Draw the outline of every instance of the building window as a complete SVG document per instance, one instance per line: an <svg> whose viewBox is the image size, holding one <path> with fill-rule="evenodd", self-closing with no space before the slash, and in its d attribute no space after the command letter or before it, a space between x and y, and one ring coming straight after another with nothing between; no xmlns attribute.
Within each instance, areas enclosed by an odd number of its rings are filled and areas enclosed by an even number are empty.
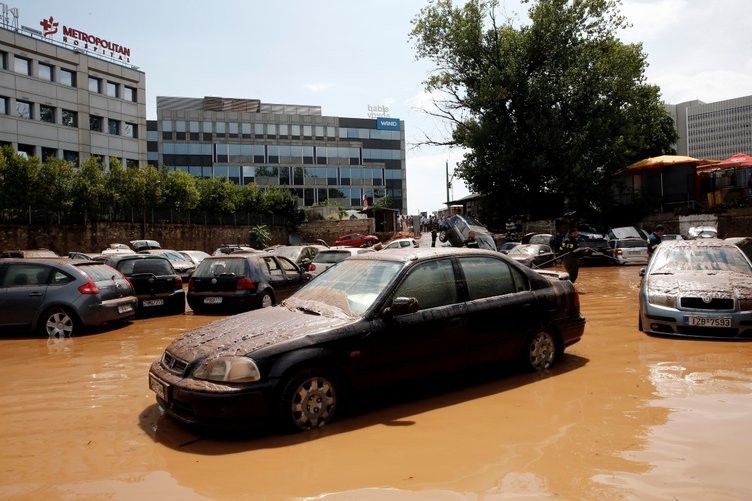
<svg viewBox="0 0 752 501"><path fill-rule="evenodd" d="M7 69L7 58L8 54L4 51L0 51L0 69L5 70Z"/></svg>
<svg viewBox="0 0 752 501"><path fill-rule="evenodd" d="M79 157L78 152L73 151L69 150L64 150L63 153L63 160L74 164L74 166L78 166L79 164Z"/></svg>
<svg viewBox="0 0 752 501"><path fill-rule="evenodd" d="M120 122L116 120L110 119L108 121L108 130L109 134L114 135L119 135L120 133Z"/></svg>
<svg viewBox="0 0 752 501"><path fill-rule="evenodd" d="M50 148L42 147L42 161L46 161L49 158L56 158L57 156L57 150L53 148Z"/></svg>
<svg viewBox="0 0 752 501"><path fill-rule="evenodd" d="M4 96L0 96L0 114L4 115L8 115L9 105L8 107L9 98L8 98Z"/></svg>
<svg viewBox="0 0 752 501"><path fill-rule="evenodd" d="M32 103L20 100L16 100L16 116L19 118L32 119Z"/></svg>
<svg viewBox="0 0 752 501"><path fill-rule="evenodd" d="M76 111L67 110L63 109L62 112L62 125L70 127L78 127L78 115Z"/></svg>
<svg viewBox="0 0 752 501"><path fill-rule="evenodd" d="M31 60L22 57L16 56L14 59L14 72L26 75L31 75Z"/></svg>
<svg viewBox="0 0 752 501"><path fill-rule="evenodd" d="M90 115L89 121L90 123L90 130L93 131L102 132L103 122L103 118L99 116L94 115Z"/></svg>
<svg viewBox="0 0 752 501"><path fill-rule="evenodd" d="M129 168L137 168L139 167L138 162L138 160L130 159L126 159L126 167Z"/></svg>
<svg viewBox="0 0 752 501"><path fill-rule="evenodd" d="M138 137L137 130L137 125L132 123L125 122L123 128L123 134L121 134L125 137L136 138Z"/></svg>
<svg viewBox="0 0 752 501"><path fill-rule="evenodd" d="M102 82L101 79L94 77L89 76L88 81L88 88L90 92L99 93L101 93L101 86Z"/></svg>
<svg viewBox="0 0 752 501"><path fill-rule="evenodd" d="M106 95L112 97L119 97L118 88L118 84L114 82L107 81L106 84Z"/></svg>
<svg viewBox="0 0 752 501"><path fill-rule="evenodd" d="M59 77L59 82L64 85L74 87L76 86L75 75L73 71L66 69L60 68L58 73Z"/></svg>
<svg viewBox="0 0 752 501"><path fill-rule="evenodd" d="M44 105L40 105L39 114L39 120L50 123L55 123L55 109L56 108Z"/></svg>
<svg viewBox="0 0 752 501"><path fill-rule="evenodd" d="M53 66L39 62L38 65L38 78L49 81L53 81Z"/></svg>
<svg viewBox="0 0 752 501"><path fill-rule="evenodd" d="M123 99L127 101L136 102L136 95L137 97L136 89L132 87L123 85Z"/></svg>

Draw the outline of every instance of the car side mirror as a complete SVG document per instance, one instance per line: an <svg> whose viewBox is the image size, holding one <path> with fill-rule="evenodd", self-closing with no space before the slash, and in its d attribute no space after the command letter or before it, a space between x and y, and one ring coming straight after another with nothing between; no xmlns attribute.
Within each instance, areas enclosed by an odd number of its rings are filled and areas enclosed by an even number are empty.
<svg viewBox="0 0 752 501"><path fill-rule="evenodd" d="M419 308L418 300L414 297L396 297L393 301L390 307L387 308L384 312L386 316L391 317L417 312Z"/></svg>

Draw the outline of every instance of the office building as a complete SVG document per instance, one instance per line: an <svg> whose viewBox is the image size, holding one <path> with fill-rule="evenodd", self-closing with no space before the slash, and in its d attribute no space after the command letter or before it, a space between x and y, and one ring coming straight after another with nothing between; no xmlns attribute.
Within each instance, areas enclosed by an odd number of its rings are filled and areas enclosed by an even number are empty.
<svg viewBox="0 0 752 501"><path fill-rule="evenodd" d="M345 208L361 208L387 196L391 199L390 208L407 213L404 121L392 118L354 118L323 116L319 106L293 105L263 103L259 100L216 97L192 98L157 96L157 121L148 121L148 162L165 168L183 170L197 177L221 177L240 185L255 183L262 187L277 186L288 188L297 195L301 207L335 202Z"/></svg>
<svg viewBox="0 0 752 501"><path fill-rule="evenodd" d="M31 156L60 158L78 165L91 156L100 157L106 169L111 158L118 158L122 164L131 167L146 167L146 112L145 74L130 64L130 49L95 35L86 33L53 18L33 21L41 30L19 26L18 10L0 3L0 133L0 145L11 145L17 152Z"/></svg>

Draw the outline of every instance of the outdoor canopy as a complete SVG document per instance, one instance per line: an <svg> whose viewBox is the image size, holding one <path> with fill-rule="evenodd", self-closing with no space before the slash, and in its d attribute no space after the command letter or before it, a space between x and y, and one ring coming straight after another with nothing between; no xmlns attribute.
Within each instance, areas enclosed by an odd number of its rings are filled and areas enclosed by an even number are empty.
<svg viewBox="0 0 752 501"><path fill-rule="evenodd" d="M701 166L697 168L697 172L712 172L718 170L737 168L752 167L752 156L742 153L738 153L726 159L716 163Z"/></svg>
<svg viewBox="0 0 752 501"><path fill-rule="evenodd" d="M623 174L636 173L649 170L661 169L660 167L683 164L694 164L695 166L717 163L713 160L702 160L687 156L675 155L662 155L660 156L647 158L634 163L628 166L626 170L621 172Z"/></svg>

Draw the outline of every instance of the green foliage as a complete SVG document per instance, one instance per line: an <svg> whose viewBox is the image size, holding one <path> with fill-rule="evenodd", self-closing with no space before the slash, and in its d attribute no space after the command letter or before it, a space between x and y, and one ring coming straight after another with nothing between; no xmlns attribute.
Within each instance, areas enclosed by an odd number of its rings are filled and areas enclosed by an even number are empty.
<svg viewBox="0 0 752 501"><path fill-rule="evenodd" d="M374 205L375 207L384 208L391 208L393 202L392 198L388 195L386 195L382 197L375 200Z"/></svg>
<svg viewBox="0 0 752 501"><path fill-rule="evenodd" d="M196 179L187 172L178 170L162 172L163 196L165 204L179 211L189 211L195 209L200 204L200 193L198 188Z"/></svg>
<svg viewBox="0 0 752 501"><path fill-rule="evenodd" d="M412 39L415 43L418 58L431 60L436 68L425 82L426 90L434 95L434 115L450 121L452 137L426 143L458 146L466 151L455 172L476 193L487 195L494 212L504 214L526 212L541 216L555 215L563 210L599 211L609 204L612 174L638 159L670 152L676 137L671 120L660 101L659 89L645 82L646 59L640 44L623 44L616 35L628 25L618 10L620 0L530 0L529 24L517 28L510 18L500 23L497 17L498 1L471 0L456 8L451 0L432 0L413 21ZM555 195L565 202L554 207L550 202Z"/></svg>
<svg viewBox="0 0 752 501"><path fill-rule="evenodd" d="M238 197L238 191L235 185L228 180L213 177L209 178L199 179L197 185L200 196L200 200L199 207L203 210L220 214L230 214L236 210Z"/></svg>
<svg viewBox="0 0 752 501"><path fill-rule="evenodd" d="M265 249L271 241L271 234L268 228L264 225L257 225L252 227L249 231L249 241L252 247L259 249Z"/></svg>
<svg viewBox="0 0 752 501"><path fill-rule="evenodd" d="M96 214L105 207L105 196L107 192L105 177L99 157L92 156L87 159L80 168L76 170L73 176L73 186L72 201L74 206L78 209L88 214Z"/></svg>
<svg viewBox="0 0 752 501"><path fill-rule="evenodd" d="M272 186L267 188L264 194L264 207L267 213L288 216L293 216L296 212L298 200L290 190L276 186Z"/></svg>

